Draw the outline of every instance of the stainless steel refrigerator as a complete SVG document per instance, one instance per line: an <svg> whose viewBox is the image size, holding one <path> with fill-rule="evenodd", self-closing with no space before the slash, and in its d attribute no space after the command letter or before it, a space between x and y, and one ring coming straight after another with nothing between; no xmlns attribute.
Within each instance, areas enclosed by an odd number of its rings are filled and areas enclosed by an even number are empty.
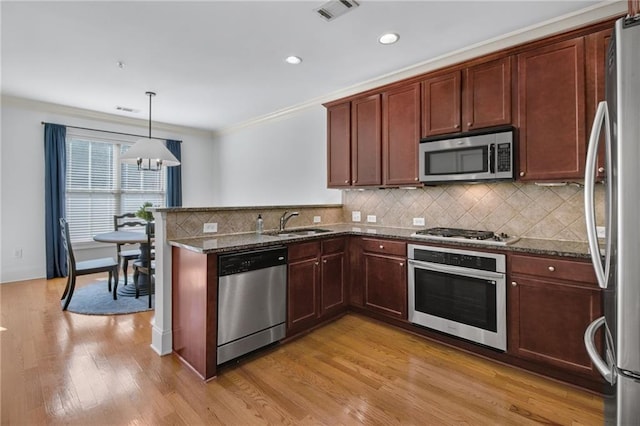
<svg viewBox="0 0 640 426"><path fill-rule="evenodd" d="M606 61L606 100L599 104L589 143L585 177L585 212L591 257L599 284L604 290L604 317L597 319L587 329L584 336L586 348L593 363L608 383L605 392L605 424L618 425L640 425L640 19L623 18L616 22ZM596 234L594 196L596 159L600 142L605 143L606 164L604 217L606 228L604 247L600 247ZM597 335L603 336L602 354L595 342Z"/></svg>

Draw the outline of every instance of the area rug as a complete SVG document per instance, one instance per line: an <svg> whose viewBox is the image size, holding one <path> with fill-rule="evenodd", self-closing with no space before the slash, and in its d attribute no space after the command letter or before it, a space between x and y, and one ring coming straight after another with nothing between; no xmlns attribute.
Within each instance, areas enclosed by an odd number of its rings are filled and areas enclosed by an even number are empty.
<svg viewBox="0 0 640 426"><path fill-rule="evenodd" d="M76 287L70 303L67 310L71 312L90 315L108 315L127 314L152 310L148 308L148 296L141 296L137 299L134 297L118 296L118 300L114 300L112 293L108 291L107 280L103 279L87 284ZM118 285L119 288L125 284L122 280ZM154 306L154 296L152 296L152 306Z"/></svg>

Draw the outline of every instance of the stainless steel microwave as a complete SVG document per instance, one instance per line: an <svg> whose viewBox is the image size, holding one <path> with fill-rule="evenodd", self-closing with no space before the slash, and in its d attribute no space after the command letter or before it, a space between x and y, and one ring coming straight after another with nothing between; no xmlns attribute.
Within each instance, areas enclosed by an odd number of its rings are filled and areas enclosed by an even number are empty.
<svg viewBox="0 0 640 426"><path fill-rule="evenodd" d="M456 183L486 181L513 180L515 176L514 163L514 128L500 128L450 136L443 136L421 139L419 149L419 169L420 181L426 183Z"/></svg>

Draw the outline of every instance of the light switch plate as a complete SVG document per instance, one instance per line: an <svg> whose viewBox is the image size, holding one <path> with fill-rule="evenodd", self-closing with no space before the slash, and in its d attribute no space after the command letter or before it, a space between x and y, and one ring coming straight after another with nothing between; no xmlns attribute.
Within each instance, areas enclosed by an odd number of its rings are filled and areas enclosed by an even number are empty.
<svg viewBox="0 0 640 426"><path fill-rule="evenodd" d="M355 222L360 222L361 220L361 212L359 211L353 211L352 214L352 221Z"/></svg>
<svg viewBox="0 0 640 426"><path fill-rule="evenodd" d="M418 218L413 218L413 225L416 226L425 226L425 218L416 217Z"/></svg>
<svg viewBox="0 0 640 426"><path fill-rule="evenodd" d="M597 238L606 238L606 227L602 226L596 226Z"/></svg>
<svg viewBox="0 0 640 426"><path fill-rule="evenodd" d="M313 223L320 223L321 221L321 216L314 216L313 219Z"/></svg>
<svg viewBox="0 0 640 426"><path fill-rule="evenodd" d="M376 223L377 221L377 217L374 215L368 215L367 218L367 222L372 223Z"/></svg>
<svg viewBox="0 0 640 426"><path fill-rule="evenodd" d="M214 233L218 231L218 224L216 223L204 223L203 233Z"/></svg>

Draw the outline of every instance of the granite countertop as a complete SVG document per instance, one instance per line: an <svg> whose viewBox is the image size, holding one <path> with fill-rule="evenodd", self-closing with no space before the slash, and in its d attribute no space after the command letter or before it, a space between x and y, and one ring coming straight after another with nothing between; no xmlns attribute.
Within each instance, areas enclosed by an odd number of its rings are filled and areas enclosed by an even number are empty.
<svg viewBox="0 0 640 426"><path fill-rule="evenodd" d="M396 228L373 226L360 226L356 224L341 224L335 225L317 226L330 231L313 235L300 235L288 237L271 236L268 230L264 234L250 233L231 234L168 240L170 245L205 254L229 252L311 240L343 235L374 236L401 240L424 245L440 245L489 249L504 252L519 252L524 253L590 259L587 242L522 238L516 242L507 246L501 246L470 242L448 242L444 244L438 241L429 241L423 238L411 237L417 229L409 228Z"/></svg>

